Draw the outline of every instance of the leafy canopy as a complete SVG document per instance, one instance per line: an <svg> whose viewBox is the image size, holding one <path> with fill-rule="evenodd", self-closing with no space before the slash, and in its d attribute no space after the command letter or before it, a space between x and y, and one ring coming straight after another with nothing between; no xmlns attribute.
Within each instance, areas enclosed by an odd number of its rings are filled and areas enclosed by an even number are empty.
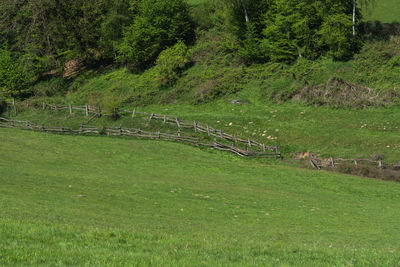
<svg viewBox="0 0 400 267"><path fill-rule="evenodd" d="M147 66L153 63L161 51L173 45L179 41L190 43L194 38L193 25L189 16L189 11L186 2L182 0L143 0L139 6L138 15L132 25L125 31L123 40L118 50L119 52L118 61L125 63L129 63L135 66Z"/></svg>

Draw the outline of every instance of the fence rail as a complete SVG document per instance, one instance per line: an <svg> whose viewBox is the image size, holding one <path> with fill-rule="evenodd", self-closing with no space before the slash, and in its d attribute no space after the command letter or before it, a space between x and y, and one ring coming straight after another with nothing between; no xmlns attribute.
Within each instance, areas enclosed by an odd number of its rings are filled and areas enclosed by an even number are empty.
<svg viewBox="0 0 400 267"><path fill-rule="evenodd" d="M365 164L372 165L380 169L400 169L400 163L398 164L384 164L382 160L364 159L349 159L337 158L335 159L331 157L332 158L319 158L312 154L310 154L310 158L309 158L311 166L319 170L326 168L335 168L339 165L344 164L351 164L358 165Z"/></svg>
<svg viewBox="0 0 400 267"><path fill-rule="evenodd" d="M281 157L279 146L271 146L257 142L257 141L249 139L243 139L231 134L226 133L222 130L216 129L210 126L206 123L200 122L195 120L191 121L181 120L179 117L171 115L140 112L135 107L131 110L122 110L118 111L118 115L129 116L133 119L140 115L145 117L147 116L149 121L156 120L161 121L165 124L173 125L177 127L177 135L181 136L181 129L192 129L197 133L207 134L208 136L232 142L234 143L233 148L239 143L245 147L244 151L257 153L261 155L262 153L267 154L273 153L275 156ZM99 106L85 105L64 105L50 104L43 102L39 108L44 110L48 109L56 111L68 110L71 115L76 111L83 111L86 117L93 113L93 117L88 121L90 121L96 117L107 116L113 115L102 110ZM8 104L13 107L16 113L16 109L17 103L14 101ZM27 106L29 106L28 102Z"/></svg>
<svg viewBox="0 0 400 267"><path fill-rule="evenodd" d="M196 138L191 136L187 136L182 134L176 135L158 132L151 132L133 128L111 127L98 127L83 125L76 129L74 129L67 127L59 127L40 125L35 124L29 121L22 121L4 118L0 117L0 128L15 128L59 134L99 135L118 136L126 136L149 139L172 141L187 143L198 146L209 147L219 150L231 152L243 157L280 157L280 154L278 150L274 152L263 152L244 150L234 146L229 146L225 144L218 142L214 138L214 142L210 143L201 142L200 138Z"/></svg>

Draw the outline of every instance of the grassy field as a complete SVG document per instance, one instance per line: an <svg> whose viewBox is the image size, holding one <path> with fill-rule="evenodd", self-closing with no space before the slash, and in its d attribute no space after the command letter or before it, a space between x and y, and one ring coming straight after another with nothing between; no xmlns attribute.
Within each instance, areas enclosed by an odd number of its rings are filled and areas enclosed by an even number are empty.
<svg viewBox="0 0 400 267"><path fill-rule="evenodd" d="M368 6L364 6L362 9L363 12L364 20L379 21L387 23L400 22L400 4L399 0L379 0L377 1L372 1L372 4ZM197 5L205 2L207 0L186 0L191 5Z"/></svg>
<svg viewBox="0 0 400 267"><path fill-rule="evenodd" d="M400 143L398 138L400 130L400 111L398 107L384 108L374 108L359 110L347 110L322 107L306 107L301 105L287 104L282 105L266 104L258 102L255 90L251 90L235 96L240 99L250 99L251 104L235 105L229 103L230 98L223 99L209 104L199 105L180 104L160 105L152 105L138 108L138 111L145 111L151 113L176 115L183 119L205 122L217 129L221 129L228 133L235 134L243 138L250 138L266 144L279 145L286 158L290 158L295 153L311 151L327 157L362 158L367 158L373 155L385 155L385 162L392 163L398 162L400 158ZM87 124L88 118L84 116L82 112L71 117L68 111L60 112L49 111L44 112L39 109L35 113L30 110L20 113L17 118L23 120L27 119L35 123L53 126L66 126L79 127L80 123ZM159 123L148 123L148 117L144 120L131 120L130 115L116 121L106 118L91 120L90 125L119 126L165 131L170 130ZM124 109L133 110L132 106Z"/></svg>
<svg viewBox="0 0 400 267"><path fill-rule="evenodd" d="M375 20L388 23L396 22L400 22L400 1L398 0L380 0L378 1L374 1L374 2L370 7L366 8L365 7L363 11L364 15L364 20Z"/></svg>
<svg viewBox="0 0 400 267"><path fill-rule="evenodd" d="M399 264L400 219L399 184L330 173L284 167L279 162L241 159L225 153L212 152L174 143L145 141L102 137L84 137L52 135L9 129L0 129L0 265L169 265L214 266L218 265L307 266L347 265L354 266L393 266Z"/></svg>

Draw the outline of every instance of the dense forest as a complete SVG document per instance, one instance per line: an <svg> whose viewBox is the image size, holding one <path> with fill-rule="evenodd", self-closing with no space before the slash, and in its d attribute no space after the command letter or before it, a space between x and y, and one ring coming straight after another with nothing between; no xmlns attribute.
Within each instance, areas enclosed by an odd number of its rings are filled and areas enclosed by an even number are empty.
<svg viewBox="0 0 400 267"><path fill-rule="evenodd" d="M134 74L146 73L140 77L142 84L159 88L171 87L179 78L182 72L207 54L205 65L219 65L218 70L227 65L244 68L263 65L266 70L279 63L282 68L290 68L300 60L308 65L313 64L321 59L343 62L353 59L363 48L366 38L366 24L362 22L361 8L372 1L329 0L325 1L295 0L213 0L201 1L194 5L182 0L48 0L5 0L0 3L0 96L24 99L36 95L50 96L65 90L84 69L98 69L105 66L114 69L125 68ZM201 101L237 91L234 81L230 89L215 89L205 97L201 96ZM53 91L37 92L36 85L53 78ZM389 57L396 68L396 49ZM297 82L296 70L291 70L293 78ZM215 74L230 79L228 74ZM219 78L212 77L210 83ZM131 100L141 98L130 96ZM366 83L360 79L356 82Z"/></svg>

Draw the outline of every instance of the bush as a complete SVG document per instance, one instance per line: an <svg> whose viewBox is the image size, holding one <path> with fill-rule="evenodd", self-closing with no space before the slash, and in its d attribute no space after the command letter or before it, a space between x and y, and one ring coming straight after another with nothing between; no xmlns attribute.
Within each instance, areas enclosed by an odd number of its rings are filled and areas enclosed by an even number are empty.
<svg viewBox="0 0 400 267"><path fill-rule="evenodd" d="M186 66L190 59L189 50L188 52L187 46L182 42L180 41L172 47L168 48L161 52L156 62L156 69L158 74L157 79L157 85L160 87L170 85L176 81L179 77L180 71Z"/></svg>
<svg viewBox="0 0 400 267"><path fill-rule="evenodd" d="M25 58L16 58L12 56L11 52L5 49L0 48L0 89L4 95L12 97L24 97L31 94L30 86L36 79L35 75L28 68L29 65Z"/></svg>
<svg viewBox="0 0 400 267"><path fill-rule="evenodd" d="M110 115L112 119L113 119L117 120L119 117L119 109L121 105L121 100L117 97L113 95L109 95L111 96L106 96L106 97L102 99L102 103L101 106L103 110L105 113Z"/></svg>
<svg viewBox="0 0 400 267"><path fill-rule="evenodd" d="M35 96L42 97L52 97L56 95L61 95L65 94L68 88L68 83L63 78L59 77L53 77L48 80L44 81L42 81L33 86L33 91Z"/></svg>

